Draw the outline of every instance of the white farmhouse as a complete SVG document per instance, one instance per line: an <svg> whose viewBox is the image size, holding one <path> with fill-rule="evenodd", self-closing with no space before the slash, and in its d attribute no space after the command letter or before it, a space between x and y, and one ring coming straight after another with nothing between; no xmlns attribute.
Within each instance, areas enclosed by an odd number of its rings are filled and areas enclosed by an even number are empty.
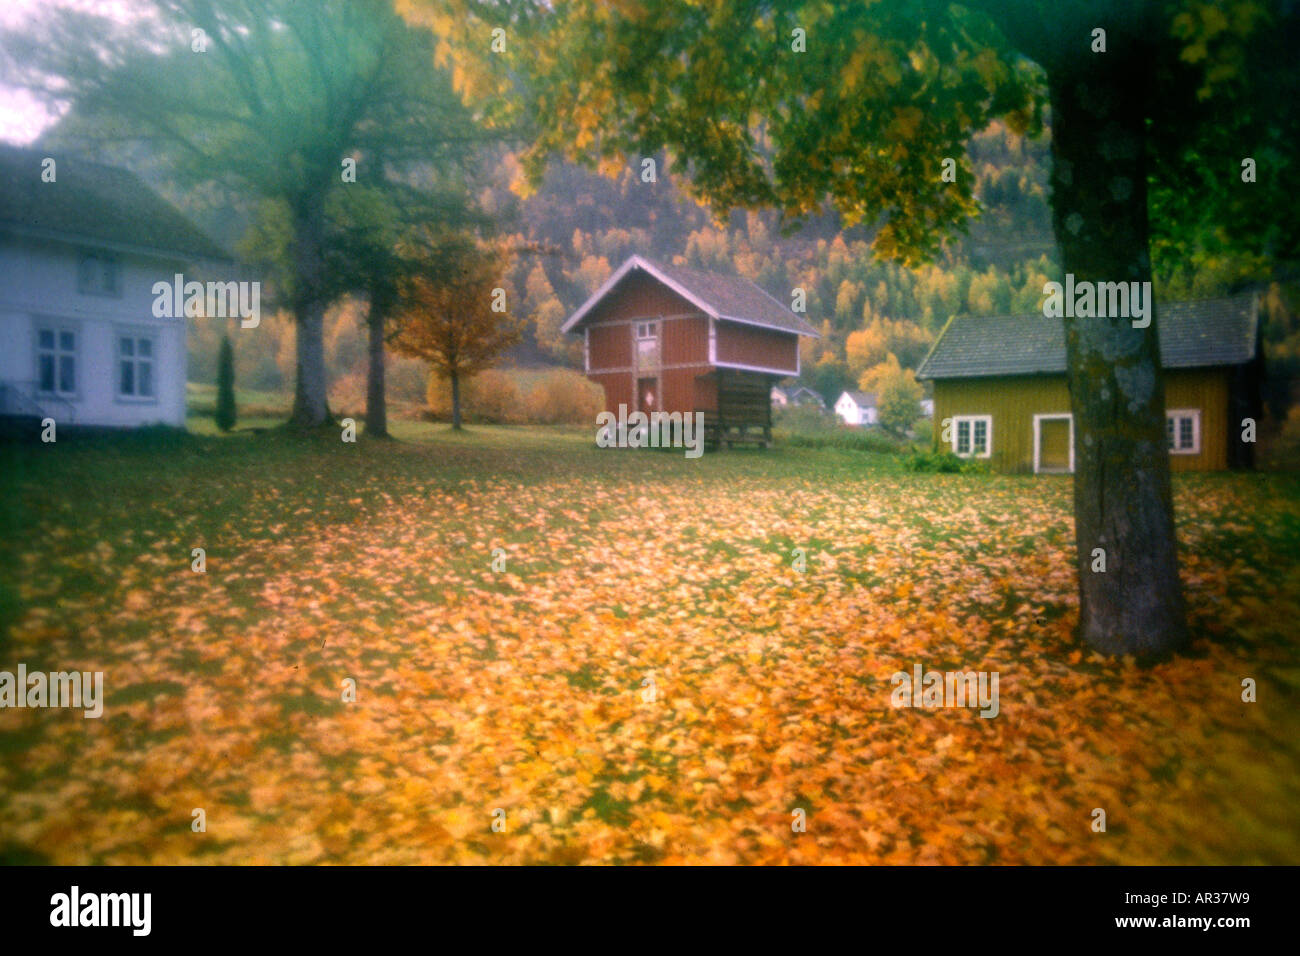
<svg viewBox="0 0 1300 956"><path fill-rule="evenodd" d="M200 269L229 271L234 261L191 222L129 171L33 149L0 146L0 400L0 418L53 418L58 425L127 427L155 423L184 426L187 362L185 317L156 317L154 286L184 273L187 282Z"/></svg>
<svg viewBox="0 0 1300 956"><path fill-rule="evenodd" d="M867 426L876 424L878 420L878 415L875 395L856 391L844 391L835 404L835 413L845 424L853 426Z"/></svg>

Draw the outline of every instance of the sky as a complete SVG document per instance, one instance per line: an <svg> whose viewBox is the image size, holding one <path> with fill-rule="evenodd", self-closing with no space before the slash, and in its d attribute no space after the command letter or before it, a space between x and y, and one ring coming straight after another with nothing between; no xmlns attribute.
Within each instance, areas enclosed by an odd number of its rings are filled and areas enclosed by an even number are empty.
<svg viewBox="0 0 1300 956"><path fill-rule="evenodd" d="M0 85L0 141L19 144L30 143L43 130L58 118L46 110L45 106L23 91ZM130 0L0 0L0 30L22 30L40 11L59 6L72 6L100 12L113 12L124 18Z"/></svg>
<svg viewBox="0 0 1300 956"><path fill-rule="evenodd" d="M52 120L43 107L24 92L0 85L0 140L12 143L28 143ZM39 0L9 0L0 7L0 28L5 30L20 29L40 5Z"/></svg>

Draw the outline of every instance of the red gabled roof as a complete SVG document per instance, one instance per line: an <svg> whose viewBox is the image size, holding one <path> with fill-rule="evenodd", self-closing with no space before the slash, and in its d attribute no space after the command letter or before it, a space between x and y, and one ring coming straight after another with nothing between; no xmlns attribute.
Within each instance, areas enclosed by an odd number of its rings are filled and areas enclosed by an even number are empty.
<svg viewBox="0 0 1300 956"><path fill-rule="evenodd" d="M751 281L740 276L727 276L676 266L665 266L635 254L624 262L609 278L561 327L564 332L573 331L594 308L611 293L626 276L635 270L641 270L693 304L703 312L716 319L744 323L800 335L820 337L820 333L806 321Z"/></svg>

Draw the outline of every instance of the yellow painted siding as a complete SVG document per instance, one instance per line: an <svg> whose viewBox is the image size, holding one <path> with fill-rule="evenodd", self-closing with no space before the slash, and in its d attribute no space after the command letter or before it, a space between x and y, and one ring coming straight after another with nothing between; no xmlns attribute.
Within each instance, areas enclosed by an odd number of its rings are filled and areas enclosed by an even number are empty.
<svg viewBox="0 0 1300 956"><path fill-rule="evenodd" d="M1197 369L1166 373L1166 395L1165 408L1170 409L1200 409L1201 431L1200 453L1195 455L1173 454L1170 458L1172 471L1203 470L1219 470L1227 468L1228 457L1229 424L1227 420L1229 391L1227 371L1222 369Z"/></svg>
<svg viewBox="0 0 1300 956"><path fill-rule="evenodd" d="M935 448L952 446L941 443L944 420L955 416L984 415L992 416L991 454L988 460L994 470L1013 473L1033 473L1034 436L1033 423L1035 414L1070 413L1070 402L1064 376L1023 376L941 380L934 383ZM1228 377L1224 369L1198 369L1165 372L1167 409L1200 409L1200 453L1193 455L1171 455L1172 471L1222 469L1227 467L1228 413Z"/></svg>
<svg viewBox="0 0 1300 956"><path fill-rule="evenodd" d="M1069 413L1070 403L1064 376L998 377L936 381L934 387L936 441L942 436L944 419L961 415L988 415L992 417L990 464L995 470L1005 472L1033 472L1033 418L1034 414Z"/></svg>

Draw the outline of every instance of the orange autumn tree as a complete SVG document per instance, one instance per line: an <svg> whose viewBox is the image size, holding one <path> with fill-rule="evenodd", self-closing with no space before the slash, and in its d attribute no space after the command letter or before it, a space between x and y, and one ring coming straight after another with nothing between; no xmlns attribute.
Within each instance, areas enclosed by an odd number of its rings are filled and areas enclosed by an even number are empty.
<svg viewBox="0 0 1300 956"><path fill-rule="evenodd" d="M509 311L502 277L505 271L504 253L466 238L432 240L420 267L411 273L402 283L391 345L396 352L428 361L435 372L447 378L451 385L453 430L462 429L460 382L490 367L503 351L520 341L521 325Z"/></svg>

